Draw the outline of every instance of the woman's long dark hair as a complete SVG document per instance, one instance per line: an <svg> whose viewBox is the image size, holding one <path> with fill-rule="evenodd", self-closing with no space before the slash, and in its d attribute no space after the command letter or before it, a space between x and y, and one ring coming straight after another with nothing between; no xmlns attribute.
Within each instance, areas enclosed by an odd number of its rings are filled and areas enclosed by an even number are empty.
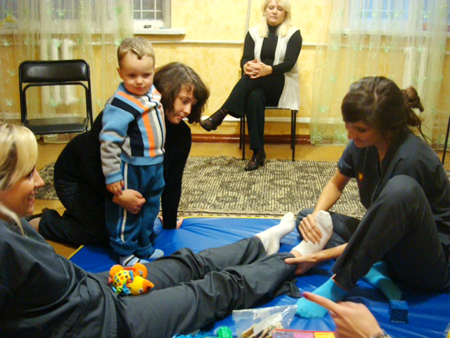
<svg viewBox="0 0 450 338"><path fill-rule="evenodd" d="M376 128L384 138L395 142L407 131L411 129L416 128L425 139L421 127L421 120L412 109L417 107L422 113L424 110L417 92L413 87L402 90L392 81L384 77L365 77L352 84L349 91L344 98L341 107L344 122L363 122Z"/></svg>
<svg viewBox="0 0 450 338"><path fill-rule="evenodd" d="M210 95L209 90L194 70L188 66L179 62L172 62L157 69L155 73L154 82L155 86L162 96L161 102L165 111L169 112L174 109L174 103L180 91L184 88L188 91L193 90L193 94L197 102L192 108L191 114L187 117L190 124L200 122L201 115L205 108L206 103Z"/></svg>

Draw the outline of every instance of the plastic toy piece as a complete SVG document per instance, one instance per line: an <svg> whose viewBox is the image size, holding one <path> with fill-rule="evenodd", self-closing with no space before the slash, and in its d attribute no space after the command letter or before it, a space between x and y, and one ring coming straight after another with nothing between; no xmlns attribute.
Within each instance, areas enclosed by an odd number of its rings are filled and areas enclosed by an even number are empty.
<svg viewBox="0 0 450 338"><path fill-rule="evenodd" d="M394 323L408 323L408 306L406 301L392 300L390 302L390 307L389 311L390 315L390 321Z"/></svg>
<svg viewBox="0 0 450 338"><path fill-rule="evenodd" d="M147 275L147 268L142 263L138 263L131 267L123 267L120 265L114 265L110 270L110 276L108 280L108 284L112 284L112 288L115 292L119 294L132 295L137 295L148 292L154 287L153 283L146 279Z"/></svg>
<svg viewBox="0 0 450 338"><path fill-rule="evenodd" d="M330 331L310 331L282 329L277 329L275 330L274 330L272 338L334 338L336 337L334 332Z"/></svg>
<svg viewBox="0 0 450 338"><path fill-rule="evenodd" d="M224 326L223 326L219 328L217 332L217 337L220 338L233 338L232 333L232 332L228 327Z"/></svg>

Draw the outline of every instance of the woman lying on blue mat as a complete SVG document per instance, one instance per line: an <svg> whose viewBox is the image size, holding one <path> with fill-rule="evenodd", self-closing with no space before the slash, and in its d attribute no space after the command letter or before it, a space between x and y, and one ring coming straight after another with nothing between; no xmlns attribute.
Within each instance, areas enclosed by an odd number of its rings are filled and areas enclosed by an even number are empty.
<svg viewBox="0 0 450 338"><path fill-rule="evenodd" d="M292 290L298 292L297 288L284 284L293 276L296 266L285 263L285 259L293 256L288 253L278 253L280 240L295 228L295 216L291 213L285 215L279 224L252 237L224 247L206 250L197 255L188 249L182 249L171 256L162 258L146 265L149 272L149 278L155 285L151 292L140 295L120 297L107 284L108 272L96 274L86 272L68 260L56 254L52 247L34 229L23 217L33 214L36 190L45 185L35 168L38 149L35 137L29 129L19 125L0 124L0 337L156 337L160 338L189 333L227 316L235 309L252 307L259 301L269 299Z"/></svg>
<svg viewBox="0 0 450 338"><path fill-rule="evenodd" d="M298 214L299 232L307 243L320 243L322 247L328 242L323 250L286 261L297 264L297 273L303 273L319 262L337 258L332 270L336 275L314 292L335 301L343 300L361 277L378 288L391 300L401 298L401 291L392 280L413 289L442 290L450 286L450 268L448 259L450 240L450 183L437 155L424 140L415 134L414 129L423 136L420 120L412 109L417 108L424 111L415 89L411 87L403 91L392 81L382 77L367 77L353 84L342 102L342 113L350 141L338 163L338 169L321 194L314 209L303 210ZM368 209L361 221L355 218L331 212L331 218L328 222L333 231L329 232L319 228L316 216L321 211L327 211L338 201L344 188L352 177L356 178L362 204ZM297 314L303 317L322 317L327 311L323 308L303 298L298 301Z"/></svg>

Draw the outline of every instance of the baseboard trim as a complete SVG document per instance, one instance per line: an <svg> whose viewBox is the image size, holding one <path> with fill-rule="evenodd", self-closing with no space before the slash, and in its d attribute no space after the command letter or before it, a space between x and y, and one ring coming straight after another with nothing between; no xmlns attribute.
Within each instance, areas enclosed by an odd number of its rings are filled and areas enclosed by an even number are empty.
<svg viewBox="0 0 450 338"><path fill-rule="evenodd" d="M239 143L239 135L220 135L196 134L192 134L192 142L217 143ZM265 135L265 143L270 144L290 144L291 140L290 135ZM310 139L309 135L297 135L295 141L296 144L303 144L310 145ZM250 143L249 142L249 138L247 134L246 139L246 144Z"/></svg>

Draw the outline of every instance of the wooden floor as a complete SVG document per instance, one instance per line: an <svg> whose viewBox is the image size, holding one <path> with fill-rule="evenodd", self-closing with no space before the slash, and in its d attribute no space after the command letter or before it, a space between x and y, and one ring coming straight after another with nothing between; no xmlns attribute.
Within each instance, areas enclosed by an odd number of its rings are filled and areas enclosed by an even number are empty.
<svg viewBox="0 0 450 338"><path fill-rule="evenodd" d="M295 160L333 161L337 161L341 155L344 148L343 146L322 146L296 145L296 153ZM241 158L242 154L237 143L193 143L190 156L229 156ZM55 161L66 144L45 143L39 140L39 157L37 165L38 170ZM267 159L291 159L292 155L289 145L285 144L268 144L265 149L267 154ZM55 209L62 215L64 208L59 201L47 200L36 200L35 211L38 214L44 207ZM76 248L54 242L50 242L58 253L68 258L74 252ZM248 160L251 156L252 152L247 149L245 154ZM446 164L446 169L450 170L450 164ZM437 153L441 157L441 153Z"/></svg>

